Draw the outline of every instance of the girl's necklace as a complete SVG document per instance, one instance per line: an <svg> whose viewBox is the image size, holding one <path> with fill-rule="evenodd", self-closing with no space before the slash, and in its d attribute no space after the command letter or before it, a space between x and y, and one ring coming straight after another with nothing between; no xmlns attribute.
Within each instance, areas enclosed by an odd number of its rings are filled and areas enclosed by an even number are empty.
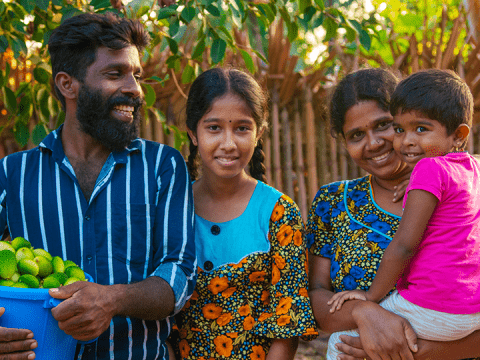
<svg viewBox="0 0 480 360"><path fill-rule="evenodd" d="M389 192L394 192L395 190L393 189L389 189L381 185L377 180L375 176L372 176L376 184L381 188Z"/></svg>

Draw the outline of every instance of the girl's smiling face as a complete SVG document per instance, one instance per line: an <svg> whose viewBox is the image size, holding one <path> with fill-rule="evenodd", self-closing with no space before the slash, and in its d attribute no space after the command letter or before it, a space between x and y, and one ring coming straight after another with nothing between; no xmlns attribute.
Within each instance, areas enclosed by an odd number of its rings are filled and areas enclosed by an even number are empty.
<svg viewBox="0 0 480 360"><path fill-rule="evenodd" d="M223 178L231 178L243 174L253 154L256 145L256 141L262 136L263 129L258 130L251 111L243 100L235 94L227 93L227 94L214 100L211 109L199 120L195 134L189 129L187 129L194 145L198 146L198 151L202 160L204 175L212 175Z"/></svg>

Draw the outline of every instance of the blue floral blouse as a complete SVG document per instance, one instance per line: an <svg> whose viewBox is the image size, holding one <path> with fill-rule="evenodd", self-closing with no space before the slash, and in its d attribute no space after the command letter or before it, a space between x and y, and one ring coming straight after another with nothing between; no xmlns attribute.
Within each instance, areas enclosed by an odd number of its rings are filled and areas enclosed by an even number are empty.
<svg viewBox="0 0 480 360"><path fill-rule="evenodd" d="M368 290L375 275L385 250L398 227L400 217L381 209L375 202L372 191L371 182L371 175L354 180L332 183L321 187L316 196L308 216L307 231L307 243L310 251L313 255L325 257L331 260L330 275L334 292L357 289Z"/></svg>

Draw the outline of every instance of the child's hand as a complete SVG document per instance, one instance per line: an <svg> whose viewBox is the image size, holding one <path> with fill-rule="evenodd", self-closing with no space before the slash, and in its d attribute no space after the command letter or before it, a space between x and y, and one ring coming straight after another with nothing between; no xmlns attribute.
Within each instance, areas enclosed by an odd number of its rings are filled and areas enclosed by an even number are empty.
<svg viewBox="0 0 480 360"><path fill-rule="evenodd" d="M395 186L394 191L394 196L392 201L395 202L397 202L404 198L406 188L409 182L409 179L406 179L399 184Z"/></svg>
<svg viewBox="0 0 480 360"><path fill-rule="evenodd" d="M352 299L363 300L367 300L366 292L361 290L353 290L349 291L346 291L334 294L331 299L327 302L328 305L332 305L330 312L333 313L341 309L343 303L348 300L354 300Z"/></svg>

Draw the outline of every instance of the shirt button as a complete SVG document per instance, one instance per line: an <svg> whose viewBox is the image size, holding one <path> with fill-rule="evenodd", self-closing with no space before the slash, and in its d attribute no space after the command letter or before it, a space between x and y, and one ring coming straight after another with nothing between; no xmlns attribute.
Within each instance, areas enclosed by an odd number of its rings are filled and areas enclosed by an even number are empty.
<svg viewBox="0 0 480 360"><path fill-rule="evenodd" d="M213 225L211 228L211 233L214 235L219 235L220 233L220 227L217 225Z"/></svg>
<svg viewBox="0 0 480 360"><path fill-rule="evenodd" d="M86 222L87 221L91 220L90 219L90 218L87 214L85 217Z"/></svg>
<svg viewBox="0 0 480 360"><path fill-rule="evenodd" d="M206 261L204 264L204 269L207 271L209 271L213 269L213 263L210 261Z"/></svg>
<svg viewBox="0 0 480 360"><path fill-rule="evenodd" d="M93 258L93 256L89 255L87 257L88 262L89 260L90 262Z"/></svg>

